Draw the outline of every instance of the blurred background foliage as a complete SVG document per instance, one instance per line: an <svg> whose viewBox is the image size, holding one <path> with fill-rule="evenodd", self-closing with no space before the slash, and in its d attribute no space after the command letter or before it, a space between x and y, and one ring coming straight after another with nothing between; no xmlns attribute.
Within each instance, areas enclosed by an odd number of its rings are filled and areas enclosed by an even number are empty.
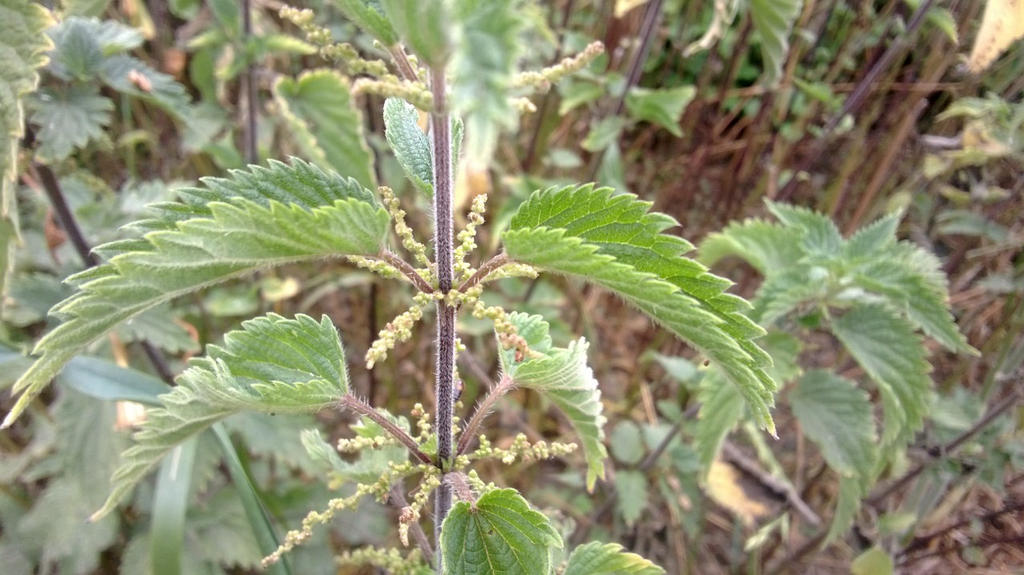
<svg viewBox="0 0 1024 575"><path fill-rule="evenodd" d="M558 521L574 543L590 537L619 542L676 573L848 572L880 573L894 564L910 573L999 572L1024 565L1024 413L1017 406L1024 364L1024 51L1019 42L980 73L970 73L967 57L986 9L984 0L560 0L524 2L522 59L528 68L547 66L599 39L607 51L586 69L533 99L537 108L499 142L493 166L459 182L459 213L477 193L490 192L492 208L481 245L488 246L519 202L540 186L591 180L636 194L681 222L680 234L695 243L737 219L767 216L765 199L792 203L826 213L846 235L892 211L904 211L898 235L937 255L948 278L953 312L977 357L929 344L935 389L925 427L905 450L887 455L888 467L847 530L824 538L842 482L804 435L785 387L776 414L778 441L741 422L710 463L697 449L695 413L706 372L689 349L612 297L567 279L503 280L488 297L494 303L551 318L555 341L585 334L605 404L612 473L592 496L583 489L580 461L484 471L488 479L513 484ZM91 264L87 247L133 234L120 226L145 217L145 204L173 199L177 187L251 163L294 155L341 167L356 151L330 139L336 122L350 122L368 141L372 171L352 176L393 186L408 206L413 227L427 230L429 206L407 181L384 141L381 97L364 93L345 98L350 80L337 75L298 78L304 70L325 66L313 46L279 16L277 0L68 0L53 3L52 49L38 90L28 97L17 197L22 239L8 283L0 340L0 382L9 386L28 363L22 355L55 322L45 312L71 292L61 280ZM432 397L431 324L371 374L360 360L381 327L412 301L404 286L374 283L366 272L333 264L287 267L208 290L135 318L70 365L13 430L0 434L0 571L9 575L36 573L245 573L255 571L265 541L332 497L318 466L298 447L300 429L317 426L331 439L352 435L344 416L239 416L185 448L118 513L92 526L82 522L105 498L113 468L141 409L121 400L125 380L143 404L166 386L161 380L249 316L262 312L328 314L343 333L355 389L378 406L401 412ZM334 563L334 555L362 544L392 544L395 510L367 503L289 557L291 573L370 573ZM789 360L778 367L785 382L819 367L856 381L864 372L812 316L790 329L800 346L770 335ZM563 438L569 426L533 394L518 391L502 404L493 437ZM471 406L495 375L496 351L488 324L465 317L462 337L474 354L461 354L462 403ZM381 48L344 19L333 1L311 0L318 23L368 56L382 55ZM737 260L724 260L714 269L737 281L734 292L752 299L764 273ZM1024 21L1017 4L989 0L1005 9L1008 26Z"/></svg>

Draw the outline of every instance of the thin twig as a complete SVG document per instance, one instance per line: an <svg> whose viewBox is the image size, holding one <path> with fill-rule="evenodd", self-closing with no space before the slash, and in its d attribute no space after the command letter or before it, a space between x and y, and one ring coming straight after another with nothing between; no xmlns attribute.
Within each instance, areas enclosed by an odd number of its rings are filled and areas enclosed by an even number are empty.
<svg viewBox="0 0 1024 575"><path fill-rule="evenodd" d="M410 280L419 290L425 293L434 293L433 287L422 278L410 264L389 250L385 250L381 252L380 257Z"/></svg>
<svg viewBox="0 0 1024 575"><path fill-rule="evenodd" d="M458 444L457 454L461 455L466 451L477 432L482 422L491 412L496 402L507 393L515 387L515 383L511 377L504 374L498 384L492 387L490 391L478 405L464 429L460 432L460 436Z"/></svg>
<svg viewBox="0 0 1024 575"><path fill-rule="evenodd" d="M457 288L459 292L465 292L485 279L488 275L511 261L509 257L504 252L500 252L485 262L466 280L461 284Z"/></svg>
<svg viewBox="0 0 1024 575"><path fill-rule="evenodd" d="M343 395L339 403L340 407L349 409L367 417L379 425L407 448L413 456L423 463L434 465L433 459L422 451L415 440L381 413L368 404L351 394Z"/></svg>
<svg viewBox="0 0 1024 575"><path fill-rule="evenodd" d="M424 559L428 564L432 564L434 560L434 553L422 527L418 521L410 523L410 531ZM397 484L392 487L390 494L391 503L400 510L409 506L401 485Z"/></svg>

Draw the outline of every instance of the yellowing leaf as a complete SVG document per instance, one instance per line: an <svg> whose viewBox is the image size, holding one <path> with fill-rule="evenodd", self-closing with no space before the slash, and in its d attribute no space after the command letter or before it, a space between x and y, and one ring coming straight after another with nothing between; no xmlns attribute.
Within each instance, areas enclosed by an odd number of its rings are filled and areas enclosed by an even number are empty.
<svg viewBox="0 0 1024 575"><path fill-rule="evenodd" d="M980 72L986 68L1016 41L1024 36L1024 0L988 0L979 30L968 63L969 70L974 73Z"/></svg>
<svg viewBox="0 0 1024 575"><path fill-rule="evenodd" d="M732 465L717 459L711 463L707 478L707 493L716 503L729 510L747 526L753 526L759 519L768 515L771 511L765 504L750 497L743 487L740 481L739 473Z"/></svg>

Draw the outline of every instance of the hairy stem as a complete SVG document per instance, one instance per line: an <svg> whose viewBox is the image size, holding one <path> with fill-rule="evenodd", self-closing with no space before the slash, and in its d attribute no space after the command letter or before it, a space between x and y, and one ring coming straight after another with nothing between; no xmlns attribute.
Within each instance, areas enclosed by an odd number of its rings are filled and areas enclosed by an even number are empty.
<svg viewBox="0 0 1024 575"><path fill-rule="evenodd" d="M464 292L483 281L490 273L507 264L511 261L505 253L502 252L497 254L482 264L475 272L458 287L458 291Z"/></svg>
<svg viewBox="0 0 1024 575"><path fill-rule="evenodd" d="M401 77L405 80L411 82L415 82L419 81L418 76L407 55L404 49L399 43L388 48L388 51L398 70Z"/></svg>
<svg viewBox="0 0 1024 575"><path fill-rule="evenodd" d="M477 432L483 420L489 415L497 401L512 389L514 388L514 382L512 378L504 374L497 385L493 386L487 395L478 405L474 413L465 427L460 434L457 453L461 455L466 451Z"/></svg>
<svg viewBox="0 0 1024 575"><path fill-rule="evenodd" d="M430 117L433 154L435 229L435 258L439 291L445 295L452 289L454 272L453 266L454 254L453 236L452 175L450 122L447 108L445 74L444 66L434 66L430 72L430 87L434 101L434 108ZM453 438L452 427L454 403L455 348L456 344L455 321L456 309L440 299L437 303L437 337L435 342L436 406L436 427L438 438L438 465L443 471L449 467L453 453ZM443 484L435 491L435 542L440 541L441 526L451 507L452 494L450 486Z"/></svg>
<svg viewBox="0 0 1024 575"><path fill-rule="evenodd" d="M380 257L410 280L419 290L425 293L433 293L434 289L416 271L412 266L389 250L385 250L381 253Z"/></svg>
<svg viewBox="0 0 1024 575"><path fill-rule="evenodd" d="M379 425L407 448L414 457L423 463L432 464L433 460L430 456L421 451L418 444L411 436L374 408L362 400L351 394L346 394L339 402L341 407L349 409L359 414L367 417Z"/></svg>
<svg viewBox="0 0 1024 575"><path fill-rule="evenodd" d="M410 532L417 545L420 550L425 561L432 564L434 560L434 553L419 522L417 521L410 524ZM401 485L397 484L392 487L389 496L391 503L400 510L409 506Z"/></svg>

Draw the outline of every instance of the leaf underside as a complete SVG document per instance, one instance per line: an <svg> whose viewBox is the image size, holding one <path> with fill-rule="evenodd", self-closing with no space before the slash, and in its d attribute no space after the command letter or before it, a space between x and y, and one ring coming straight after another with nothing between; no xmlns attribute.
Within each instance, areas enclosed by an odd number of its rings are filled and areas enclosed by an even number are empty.
<svg viewBox="0 0 1024 575"><path fill-rule="evenodd" d="M506 251L512 259L543 270L581 277L613 291L677 335L695 346L722 369L728 380L737 385L759 424L774 435L774 426L769 411L776 385L766 370L771 364L771 358L753 341L765 332L743 314L751 307L743 299L725 292L732 282L709 273L703 265L681 255L692 249L692 245L681 238L660 233L677 223L667 215L647 212L651 204L629 194L613 195L612 189L586 186L551 188L536 192L520 206L503 238Z"/></svg>
<svg viewBox="0 0 1024 575"><path fill-rule="evenodd" d="M134 225L145 234L140 238L113 242L95 249L109 261L69 278L78 288L77 292L50 311L67 319L39 341L33 353L42 355L13 387L21 396L3 423L8 427L33 399L73 356L119 323L162 302L247 273L277 265L347 255L377 255L385 242L389 218L370 192L354 181L296 159L290 165L272 161L269 166L233 171L228 178L205 178L206 187L180 190L182 202L156 204L156 217Z"/></svg>

